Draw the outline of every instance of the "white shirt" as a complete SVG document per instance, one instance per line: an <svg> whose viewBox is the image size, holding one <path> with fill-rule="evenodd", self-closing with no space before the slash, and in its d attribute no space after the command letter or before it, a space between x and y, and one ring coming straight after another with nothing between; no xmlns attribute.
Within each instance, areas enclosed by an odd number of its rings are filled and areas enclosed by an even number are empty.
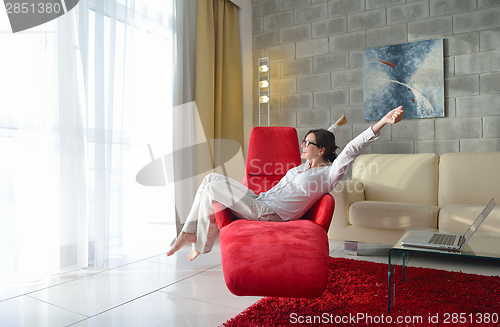
<svg viewBox="0 0 500 327"><path fill-rule="evenodd" d="M356 157L363 152L368 145L375 140L379 136L374 134L372 128L370 127L348 143L342 151L330 166L317 167L308 169L311 163L307 161L303 164L289 170L279 183L266 192L261 192L257 199L267 204L280 216L283 221L295 220L301 218L309 209L315 203L325 194L331 191L340 180ZM339 125L333 124L328 130L337 136Z"/></svg>

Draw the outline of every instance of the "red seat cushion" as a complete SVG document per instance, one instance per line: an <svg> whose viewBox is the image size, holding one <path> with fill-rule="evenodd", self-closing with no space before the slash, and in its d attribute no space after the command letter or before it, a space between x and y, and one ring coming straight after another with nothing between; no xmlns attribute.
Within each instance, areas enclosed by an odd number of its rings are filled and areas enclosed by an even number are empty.
<svg viewBox="0 0 500 327"><path fill-rule="evenodd" d="M290 222L269 222L242 220L236 220L220 230L220 243L222 263L226 285L233 294L244 296L304 297L311 298L320 296L326 288L328 280L328 266L329 248L327 236L323 227L308 220L298 220Z"/></svg>

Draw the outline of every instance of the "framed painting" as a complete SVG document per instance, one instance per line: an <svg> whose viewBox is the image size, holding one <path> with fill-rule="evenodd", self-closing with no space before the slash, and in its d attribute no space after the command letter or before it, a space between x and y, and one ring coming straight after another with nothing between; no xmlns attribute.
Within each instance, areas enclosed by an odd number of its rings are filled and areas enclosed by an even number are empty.
<svg viewBox="0 0 500 327"><path fill-rule="evenodd" d="M364 121L375 121L380 119L390 110L402 104L405 112L404 119L444 117L444 98L443 39L428 40L375 48L363 50L363 81Z"/></svg>

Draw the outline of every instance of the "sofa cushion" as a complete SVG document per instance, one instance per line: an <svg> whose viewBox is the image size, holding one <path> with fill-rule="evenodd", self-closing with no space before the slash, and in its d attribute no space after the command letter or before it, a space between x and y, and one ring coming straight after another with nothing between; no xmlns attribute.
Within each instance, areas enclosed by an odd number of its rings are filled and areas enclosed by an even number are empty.
<svg viewBox="0 0 500 327"><path fill-rule="evenodd" d="M355 161L352 172L352 178L363 182L366 200L373 201L385 201L431 205L437 205L438 180L438 156L434 154L397 154L393 155L383 154L375 154L373 155L361 155Z"/></svg>
<svg viewBox="0 0 500 327"><path fill-rule="evenodd" d="M500 199L500 176L499 172L500 162L500 152L493 152L489 153L450 153L444 154L440 157L439 170L439 187L438 206L443 207L452 204L462 204L481 205L485 206L491 198Z"/></svg>
<svg viewBox="0 0 500 327"><path fill-rule="evenodd" d="M349 220L351 225L359 227L398 230L405 230L410 227L431 228L437 228L437 219L439 210L438 206L405 203L373 201L362 201L352 204L349 210Z"/></svg>
<svg viewBox="0 0 500 327"><path fill-rule="evenodd" d="M479 215L484 208L484 206L476 205L469 205L458 204L454 205L448 205L441 208L439 215L439 228L444 230L465 231ZM478 229L479 232L489 232L500 233L500 207L495 207Z"/></svg>

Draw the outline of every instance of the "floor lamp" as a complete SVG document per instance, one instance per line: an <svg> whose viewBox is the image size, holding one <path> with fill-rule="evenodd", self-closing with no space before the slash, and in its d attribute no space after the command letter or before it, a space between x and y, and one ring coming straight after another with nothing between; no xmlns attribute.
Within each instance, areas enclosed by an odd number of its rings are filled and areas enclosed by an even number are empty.
<svg viewBox="0 0 500 327"><path fill-rule="evenodd" d="M268 116L268 126L270 126L270 72L269 57L268 57L258 59L258 65L259 97L259 126L261 126L261 109L263 106L267 106Z"/></svg>

